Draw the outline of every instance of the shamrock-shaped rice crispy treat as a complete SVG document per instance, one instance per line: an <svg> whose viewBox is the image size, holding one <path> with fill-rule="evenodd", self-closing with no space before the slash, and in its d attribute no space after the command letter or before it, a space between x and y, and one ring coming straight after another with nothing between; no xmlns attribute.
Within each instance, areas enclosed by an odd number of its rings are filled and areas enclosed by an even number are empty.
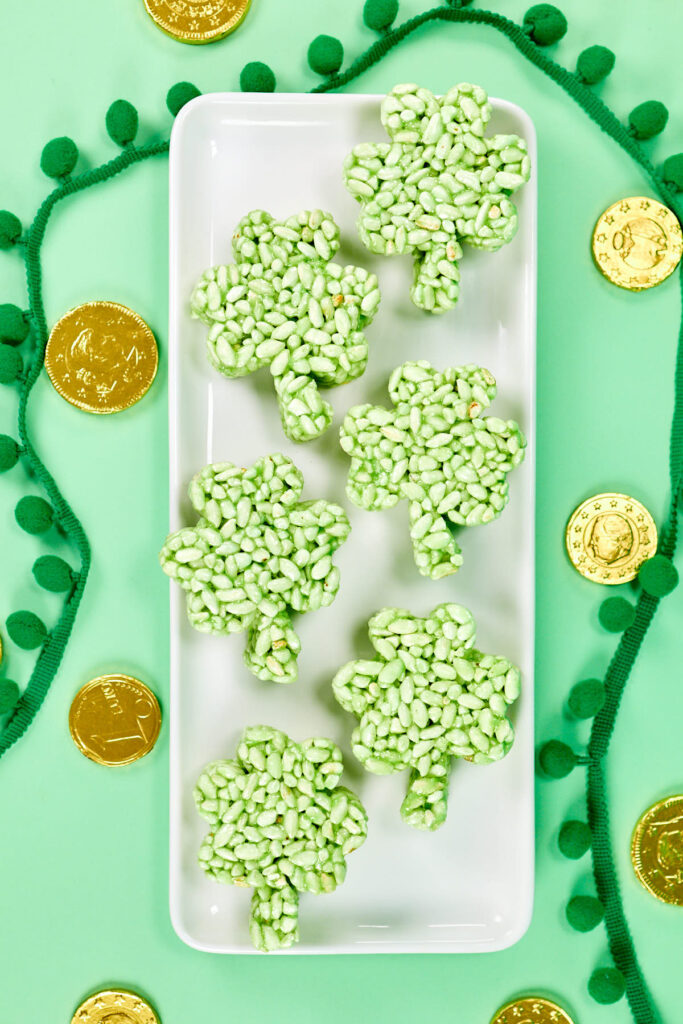
<svg viewBox="0 0 683 1024"><path fill-rule="evenodd" d="M381 300L376 276L359 267L340 265L330 261L339 248L339 230L331 215L321 210L305 211L280 222L263 210L253 210L241 220L232 239L236 263L207 269L195 289L191 301L191 313L209 326L207 347L209 362L228 378L243 377L266 365L273 376L284 432L292 441L308 441L320 435L331 423L332 409L318 389L347 383L364 373L368 356L368 345L363 329L372 321Z"/></svg>
<svg viewBox="0 0 683 1024"><path fill-rule="evenodd" d="M358 144L344 162L344 180L347 188L363 207L358 223L361 239L373 253L414 255L414 282L410 293L414 304L425 310L439 314L455 305L459 292L461 242L492 252L511 240L517 228L517 211L509 196L530 178L530 163L525 141L516 135L484 135L493 109L483 88L469 84L455 85L441 98L414 84L397 85L381 102L381 120L392 142Z"/></svg>
<svg viewBox="0 0 683 1024"><path fill-rule="evenodd" d="M420 829L436 830L446 819L450 758L465 758L477 764L488 764L503 758L513 743L513 729L505 714L520 692L520 671L504 657L485 654L475 648L475 623L469 610L457 604L441 604L423 619L403 609L383 608L369 622L369 637L377 653L376 659L351 661L338 672L332 684L337 701L360 720L352 736L353 753L369 771L385 775L411 768L408 790L400 810L404 821Z"/></svg>
<svg viewBox="0 0 683 1024"><path fill-rule="evenodd" d="M517 422L481 415L496 395L495 380L488 370L473 365L437 371L426 361L404 363L393 372L388 387L395 409L367 404L351 408L340 430L341 447L352 458L346 491L355 504L368 510L388 509L404 498L409 502L410 533L415 561L421 574L436 579L454 572L463 564L462 552L447 523L465 526L487 523L500 515L508 500L507 474L522 461L526 442Z"/></svg>
<svg viewBox="0 0 683 1024"><path fill-rule="evenodd" d="M316 738L297 744L282 732L266 726L246 728L234 759L214 761L203 770L194 792L198 812L212 825L199 850L199 863L207 874L219 882L254 888L249 927L252 944L262 952L288 947L299 939L298 916L299 892L330 893L343 883L346 873L346 856L364 844L367 832L367 815L357 795L338 784L343 768L341 750L329 739Z"/></svg>
<svg viewBox="0 0 683 1024"><path fill-rule="evenodd" d="M339 588L339 571L331 559L351 531L347 515L340 506L326 501L299 501L303 487L303 475L288 457L276 454L266 456L247 469L228 463L210 465L197 474L190 484L189 497L200 517L195 527L186 527L169 536L159 556L163 570L187 592L187 609L190 623L201 632L220 634L247 631L244 659L248 669L261 679L286 683L296 679L300 641L291 624L290 611L308 612L331 604Z"/></svg>

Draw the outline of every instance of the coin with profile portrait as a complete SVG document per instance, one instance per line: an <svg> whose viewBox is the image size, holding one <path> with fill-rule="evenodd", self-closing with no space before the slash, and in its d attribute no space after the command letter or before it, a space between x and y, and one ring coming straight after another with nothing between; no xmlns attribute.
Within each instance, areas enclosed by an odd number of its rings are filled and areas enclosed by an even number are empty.
<svg viewBox="0 0 683 1024"><path fill-rule="evenodd" d="M572 564L585 578L604 584L620 584L635 578L643 562L655 554L657 546L657 533L655 523L647 509L637 500L624 494L610 492L596 495L583 502L573 513L566 528L566 547Z"/></svg>

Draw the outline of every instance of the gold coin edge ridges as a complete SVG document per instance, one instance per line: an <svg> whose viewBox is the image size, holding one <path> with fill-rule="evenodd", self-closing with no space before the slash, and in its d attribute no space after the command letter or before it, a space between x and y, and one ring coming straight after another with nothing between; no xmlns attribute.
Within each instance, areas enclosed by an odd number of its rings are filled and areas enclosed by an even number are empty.
<svg viewBox="0 0 683 1024"><path fill-rule="evenodd" d="M599 567L589 572L584 572L576 563L573 558L570 543L570 535L572 527L581 510L593 502L610 498L622 499L637 505L648 518L653 534L650 543L651 548L656 551L658 540L658 533L656 524L652 515L647 507L638 499L621 492L601 492L588 497L580 502L570 514L565 527L565 546L570 562L577 572L590 582L596 582L603 585L617 585L629 582L636 577L639 570L646 558L637 564L632 575L615 579L604 580L596 579L594 574L599 571Z"/></svg>
<svg viewBox="0 0 683 1024"><path fill-rule="evenodd" d="M242 10L238 12L237 19L229 23L228 27L223 26L211 32L191 32L187 30L174 31L170 26L158 19L152 9L155 4L155 0L144 0L145 9L151 19L158 28L175 41L198 45L206 44L219 41L225 38L239 27L249 11L251 4L251 0L247 0ZM169 6L167 0L165 6Z"/></svg>
<svg viewBox="0 0 683 1024"><path fill-rule="evenodd" d="M139 402L148 392L157 376L159 365L159 350L155 335L150 326L139 313L126 305L112 300L101 299L87 301L71 308L62 315L51 328L46 346L44 361L45 368L52 385L59 395L72 406L90 414L99 415L107 415L125 411ZM76 399L64 388L58 376L53 375L54 368L50 358L50 344L57 329L73 314L94 307L108 307L117 309L130 316L149 334L153 342L154 362L152 373L147 386L134 401L123 404L117 403L107 408L103 407L96 407Z"/></svg>
<svg viewBox="0 0 683 1024"><path fill-rule="evenodd" d="M683 905L676 900L670 900L661 895L649 882L649 878L643 867L639 843L644 833L646 820L651 813L670 802L678 801L683 803L683 793L677 793L656 801L640 814L637 820L632 833L631 844L631 861L637 880L648 893L661 902L667 905L679 906Z"/></svg>
<svg viewBox="0 0 683 1024"><path fill-rule="evenodd" d="M146 683L136 677L127 675L123 673L106 673L90 680L82 685L73 697L69 708L68 721L70 734L74 744L81 753L90 760L105 767L122 767L136 762L149 754L155 746L160 734L163 718L159 701L156 695ZM76 705L87 690L106 680L121 680L141 686L144 692L150 696L156 711L155 721L156 725L156 731L144 752L128 758L122 761L108 761L98 756L81 740L76 727Z"/></svg>

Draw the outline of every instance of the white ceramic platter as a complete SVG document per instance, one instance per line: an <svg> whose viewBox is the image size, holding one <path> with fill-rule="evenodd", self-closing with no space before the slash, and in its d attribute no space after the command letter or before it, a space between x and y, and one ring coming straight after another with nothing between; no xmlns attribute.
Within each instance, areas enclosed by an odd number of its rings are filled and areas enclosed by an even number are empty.
<svg viewBox="0 0 683 1024"><path fill-rule="evenodd" d="M186 621L183 592L171 584L171 725L170 902L174 928L187 944L212 952L252 953L247 928L251 891L210 882L197 865L197 851L207 824L197 815L192 796L193 784L206 761L233 755L241 730L249 724L272 724L300 740L312 735L328 735L342 747L347 768L343 781L358 791L369 813L369 839L350 859L346 883L332 895L303 895L300 902L301 942L288 953L496 951L517 941L528 927L533 900L533 708L536 204L535 176L518 194L519 230L512 243L493 255L465 248L460 302L444 316L428 316L410 303L411 258L375 258L362 247L355 229L358 207L342 186L342 158L360 140L385 140L379 117L380 96L214 94L194 99L177 117L171 141L169 398L170 406L170 528L196 522L185 493L192 474L210 462L227 460L245 465L270 452L288 453L305 473L304 498L324 497L344 504L352 522L352 535L335 557L342 573L339 595L329 608L297 618L296 628L302 640L298 680L290 687L259 681L243 665L244 636L212 637L194 631ZM231 234L240 216L258 206L281 218L317 206L332 212L341 228L343 247L336 261L363 265L378 274L383 298L379 313L368 331L370 364L360 380L325 393L336 411L332 427L316 442L295 446L282 433L272 384L267 369L239 381L226 380L210 367L205 356L205 327L189 317L189 294L204 268L232 261ZM329 685L337 668L352 658L370 656L365 623L383 605L402 606L422 616L445 599L463 603L475 614L480 649L509 657L522 669L523 693L513 713L517 741L507 758L494 766L453 765L447 823L435 834L405 826L398 815L408 773L383 778L365 773L351 755L349 739L356 721L334 703ZM390 404L385 385L394 366L423 357L439 367L477 362L491 370L500 386L491 414L517 419L530 440L526 462L511 475L510 504L498 521L462 532L464 566L457 574L437 582L419 576L412 560L406 502L385 513L355 509L344 495L348 460L338 445L338 426L347 408L364 401ZM515 105L494 99L491 132L517 132L526 138L535 169L535 134L530 118Z"/></svg>

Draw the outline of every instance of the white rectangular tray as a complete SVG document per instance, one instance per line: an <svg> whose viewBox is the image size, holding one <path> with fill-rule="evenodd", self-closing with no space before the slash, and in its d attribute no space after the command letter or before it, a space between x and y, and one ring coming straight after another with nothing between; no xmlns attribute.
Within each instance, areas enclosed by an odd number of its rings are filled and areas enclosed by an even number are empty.
<svg viewBox="0 0 683 1024"><path fill-rule="evenodd" d="M228 460L247 465L269 451L289 454L305 473L304 497L341 501L351 517L352 535L335 557L342 573L339 595L329 608L297 618L296 627L302 642L298 680L288 687L259 681L243 665L244 636L212 637L195 632L186 621L184 593L171 583L171 707L170 907L175 930L187 944L212 952L253 952L247 930L251 891L210 882L197 865L197 851L207 824L197 815L191 792L205 762L233 755L240 732L248 724L272 724L300 740L312 735L329 735L343 748L346 767L344 781L358 791L369 813L369 836L364 846L350 857L346 883L331 896L302 895L300 907L301 942L288 953L493 951L515 943L527 928L532 908L534 847L533 793L534 460L536 231L535 136L530 118L517 106L495 99L491 131L518 132L528 141L533 179L518 193L519 229L513 242L494 255L465 248L460 302L452 312L431 318L410 303L411 258L375 258L361 246L355 227L359 208L342 185L342 159L358 141L385 139L379 118L380 96L214 94L195 99L178 116L172 133L170 161L170 529L195 522L185 491L192 475L209 462ZM336 260L363 265L379 275L383 304L367 333L371 351L367 370L360 380L325 393L336 411L332 427L316 442L296 446L283 436L268 370L234 382L212 370L205 356L205 326L189 318L189 295L206 266L232 261L231 235L243 213L259 206L280 217L317 206L332 212L341 228L343 248ZM334 703L329 685L337 668L352 658L368 656L366 621L382 605L404 606L420 616L447 599L465 604L478 624L478 647L513 659L522 669L523 693L513 714L516 742L506 760L488 767L453 764L447 823L436 833L419 832L398 817L408 773L382 778L362 771L349 750L355 720ZM464 567L454 576L436 582L419 576L412 560L406 502L385 513L356 510L344 495L348 460L338 445L338 423L351 405L367 401L389 404L386 386L390 372L404 360L426 358L439 368L476 361L492 371L500 388L491 413L517 419L530 440L525 464L511 475L510 503L499 521L463 532Z"/></svg>

